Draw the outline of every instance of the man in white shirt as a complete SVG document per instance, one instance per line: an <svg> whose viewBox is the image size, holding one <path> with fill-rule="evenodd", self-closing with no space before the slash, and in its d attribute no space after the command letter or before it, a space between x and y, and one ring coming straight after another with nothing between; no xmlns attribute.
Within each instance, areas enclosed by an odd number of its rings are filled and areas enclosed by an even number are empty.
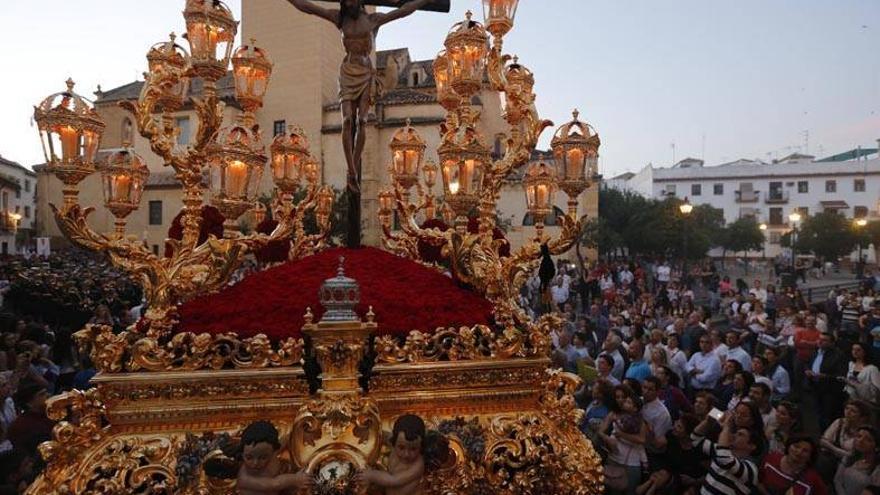
<svg viewBox="0 0 880 495"><path fill-rule="evenodd" d="M618 275L619 282L622 284L630 284L634 281L634 277L633 273L629 270L627 266L624 265L620 271Z"/></svg>
<svg viewBox="0 0 880 495"><path fill-rule="evenodd" d="M712 391L721 375L721 365L716 355L712 351L711 340L709 335L705 334L700 337L699 343L700 351L693 354L689 360L686 367L686 371L690 379L691 387L696 390L705 390Z"/></svg>
<svg viewBox="0 0 880 495"><path fill-rule="evenodd" d="M772 400L778 400L785 398L790 392L790 377L788 372L784 367L779 364L779 352L776 348L768 347L764 352L764 356L767 362L768 370L768 375L772 383Z"/></svg>
<svg viewBox="0 0 880 495"><path fill-rule="evenodd" d="M766 289L762 288L761 281L757 279L754 282L753 287L749 290L749 294L752 295L763 304L765 304L767 299L767 293Z"/></svg>
<svg viewBox="0 0 880 495"><path fill-rule="evenodd" d="M642 408L641 413L643 418L649 426L649 433L646 445L646 449L649 454L659 454L665 451L666 445L666 434L672 429L673 425L670 413L664 404L658 399L658 393L662 385L658 378L652 376L646 378L642 384L642 392L644 404Z"/></svg>
<svg viewBox="0 0 880 495"><path fill-rule="evenodd" d="M751 357L745 350L740 347L740 337L738 333L734 331L729 331L726 336L727 351L724 360L734 360L738 362L742 365L743 370L751 372L752 367L751 362Z"/></svg>
<svg viewBox="0 0 880 495"><path fill-rule="evenodd" d="M656 275L657 281L664 285L668 285L671 275L671 269L667 261L664 260L656 269Z"/></svg>
<svg viewBox="0 0 880 495"><path fill-rule="evenodd" d="M554 303L561 311L562 307L569 297L569 292L568 287L565 286L563 279L559 277L556 284L551 287L551 296Z"/></svg>

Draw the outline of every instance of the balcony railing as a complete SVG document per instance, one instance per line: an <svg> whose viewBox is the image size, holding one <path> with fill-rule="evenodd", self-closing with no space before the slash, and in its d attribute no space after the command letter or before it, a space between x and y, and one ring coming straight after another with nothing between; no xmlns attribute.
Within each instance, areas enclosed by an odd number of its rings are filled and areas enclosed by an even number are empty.
<svg viewBox="0 0 880 495"><path fill-rule="evenodd" d="M735 196L736 202L741 203L754 203L759 201L760 196L758 191L735 191Z"/></svg>
<svg viewBox="0 0 880 495"><path fill-rule="evenodd" d="M765 193L765 203L788 203L789 199L789 191L769 191Z"/></svg>

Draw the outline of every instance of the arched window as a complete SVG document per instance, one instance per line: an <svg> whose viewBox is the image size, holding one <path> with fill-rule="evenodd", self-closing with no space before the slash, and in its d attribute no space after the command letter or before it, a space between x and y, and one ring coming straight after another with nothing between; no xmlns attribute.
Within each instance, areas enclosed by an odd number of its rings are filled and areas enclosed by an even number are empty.
<svg viewBox="0 0 880 495"><path fill-rule="evenodd" d="M545 219L544 226L557 226L557 218L566 214L558 207L554 206L553 208L553 212L548 215ZM522 226L534 226L535 224L533 216L529 213L526 213L523 218Z"/></svg>
<svg viewBox="0 0 880 495"><path fill-rule="evenodd" d="M416 87L419 86L419 73L417 72L413 72L412 75L412 86Z"/></svg>
<svg viewBox="0 0 880 495"><path fill-rule="evenodd" d="M134 132L133 128L133 124L130 118L126 117L122 123L121 134L121 138L122 144L133 144Z"/></svg>

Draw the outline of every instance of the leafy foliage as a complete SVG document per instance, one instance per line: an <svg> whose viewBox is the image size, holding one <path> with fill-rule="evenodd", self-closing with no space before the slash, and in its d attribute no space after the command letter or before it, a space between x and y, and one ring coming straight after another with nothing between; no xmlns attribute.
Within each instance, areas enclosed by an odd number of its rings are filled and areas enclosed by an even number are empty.
<svg viewBox="0 0 880 495"><path fill-rule="evenodd" d="M817 256L831 260L835 260L852 252L856 247L862 234L857 233L851 221L844 216L834 211L826 211L810 216L804 219L795 236L795 251L801 253L812 253ZM791 247L791 232L782 237L782 245Z"/></svg>
<svg viewBox="0 0 880 495"><path fill-rule="evenodd" d="M661 255L694 258L702 257L711 248L719 244L724 223L722 210L706 205L695 206L691 213L685 217L679 210L681 200L672 197L662 200L650 199L629 191L610 189L599 190L599 218L590 222L584 232L583 244L598 248L603 256L627 253L631 255Z"/></svg>
<svg viewBox="0 0 880 495"><path fill-rule="evenodd" d="M753 217L747 216L739 219L726 226L721 233L719 241L720 247L726 251L737 252L762 250L764 241L764 235L761 231L759 225Z"/></svg>

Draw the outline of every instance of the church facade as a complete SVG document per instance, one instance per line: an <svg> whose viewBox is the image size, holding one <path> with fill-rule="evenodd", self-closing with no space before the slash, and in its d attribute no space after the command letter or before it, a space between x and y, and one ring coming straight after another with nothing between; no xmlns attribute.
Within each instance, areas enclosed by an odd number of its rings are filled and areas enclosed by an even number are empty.
<svg viewBox="0 0 880 495"><path fill-rule="evenodd" d="M242 39L252 39L269 54L274 66L269 89L257 118L267 147L275 134L286 132L289 125L299 125L308 137L312 154L319 162L321 181L341 191L345 188L346 169L341 136L342 123L337 99L339 67L344 54L338 30L331 24L303 14L285 3L274 0L242 0ZM385 85L385 94L375 105L369 119L363 161L362 227L364 244L380 245L380 227L377 216L379 190L391 183L387 169L391 156L388 145L394 132L409 119L428 144L427 160L438 161L436 150L440 141L438 126L444 121L445 111L437 101L431 60L412 60L408 48L375 52L375 65ZM96 106L107 126L102 143L102 151L107 154L129 142L146 161L151 171L140 208L129 216L128 233L140 237L157 252L161 251L169 226L181 208L181 189L172 174L149 149L149 143L137 133L127 112L118 106L119 101L137 99L143 82L136 81L112 90L96 92ZM535 233L525 210L526 203L519 174L511 179L499 199L499 215L515 248ZM494 154L500 154L506 124L502 117L502 102L498 93L485 89L473 101L482 115L480 130ZM36 209L42 217L38 223L55 242L63 241L47 203L61 204L61 183L38 166L37 196L42 204ZM99 174L94 174L81 185L81 204L98 207L89 220L98 231L112 231L113 217L103 208ZM174 114L179 130L178 145L185 146L196 131L197 118L190 105ZM231 77L227 76L218 82L218 93L227 103L224 119L231 123L240 112L233 99L234 90ZM594 184L581 198L580 213L596 217L598 211L598 186ZM565 210L566 196L560 192L556 201L560 212ZM263 177L263 187L268 192L272 185L268 171ZM534 160L553 161L549 154L535 153ZM246 229L251 221L246 213L240 221ZM553 236L552 218L545 232ZM434 194L442 195L441 184L436 184ZM191 90L196 96L201 89L194 85Z"/></svg>

